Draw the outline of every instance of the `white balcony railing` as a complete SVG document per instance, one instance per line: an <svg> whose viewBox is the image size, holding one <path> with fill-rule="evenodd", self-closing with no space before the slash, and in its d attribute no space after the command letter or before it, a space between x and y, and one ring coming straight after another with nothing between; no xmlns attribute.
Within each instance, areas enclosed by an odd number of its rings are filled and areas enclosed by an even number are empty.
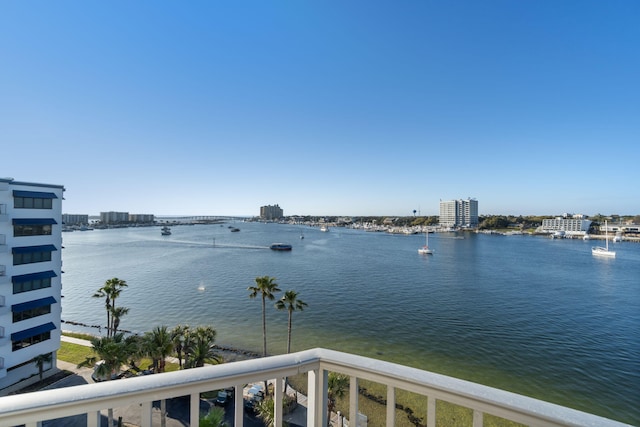
<svg viewBox="0 0 640 427"><path fill-rule="evenodd" d="M281 407L284 377L302 373L308 373L307 426L327 426L327 377L329 371L346 374L351 378L349 414L358 414L358 379L365 379L387 385L387 426L395 426L394 410L396 390L404 390L427 396L426 412L428 427L435 427L436 400L445 401L469 408L473 411L473 427L483 426L483 414L490 414L527 425L546 426L591 426L612 427L625 425L615 421L497 389L409 367L325 349L314 349L296 353L160 374L4 397L0 399L0 426L25 424L29 427L35 427L42 421L86 413L88 427L100 426L101 410L139 404L141 427L151 427L153 401L182 396L190 396L190 410L191 426L198 426L200 393L232 386L236 387L235 398L235 414L236 426L243 426L242 386L246 384L274 378L275 426L281 426L283 418Z"/></svg>

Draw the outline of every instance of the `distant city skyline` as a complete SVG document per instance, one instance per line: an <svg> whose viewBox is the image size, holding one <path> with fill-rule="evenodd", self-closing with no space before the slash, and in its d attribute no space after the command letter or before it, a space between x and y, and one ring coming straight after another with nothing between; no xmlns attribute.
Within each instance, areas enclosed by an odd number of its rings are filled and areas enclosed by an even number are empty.
<svg viewBox="0 0 640 427"><path fill-rule="evenodd" d="M439 215L439 200L478 199L480 215L560 215L564 213L638 215L640 171L633 163L640 157L640 54L639 2L630 0L545 2L504 0L445 2L259 2L225 3L197 1L189 2L0 2L0 150L3 160L0 178L65 185L64 213L97 215L102 211L180 215L258 216L260 206L279 203L286 215L381 216Z"/></svg>

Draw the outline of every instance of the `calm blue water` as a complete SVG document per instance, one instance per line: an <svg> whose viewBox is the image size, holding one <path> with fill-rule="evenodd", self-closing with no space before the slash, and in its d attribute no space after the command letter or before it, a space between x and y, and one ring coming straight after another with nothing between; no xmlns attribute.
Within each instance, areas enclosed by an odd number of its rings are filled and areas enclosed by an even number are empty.
<svg viewBox="0 0 640 427"><path fill-rule="evenodd" d="M211 324L218 330L217 343L261 352L261 302L249 299L247 289L257 276L272 275L283 290L294 289L310 307L294 314L293 350L323 347L375 357L490 385L634 424L640 424L640 243L615 243L616 259L597 259L589 253L593 242L522 236L465 235L465 239L455 239L453 234L431 234L429 244L437 251L433 257L416 253L425 237L371 233L340 228L324 233L315 228L259 223L235 223L242 231L232 234L226 225L173 226L171 236L161 236L158 227L64 233L62 319L94 325L105 324L104 301L90 297L108 279L116 276L129 284L117 303L130 308L120 327L140 333L158 325ZM287 314L274 309L267 312L269 353L285 353ZM292 243L292 252L275 252L265 248L273 242Z"/></svg>

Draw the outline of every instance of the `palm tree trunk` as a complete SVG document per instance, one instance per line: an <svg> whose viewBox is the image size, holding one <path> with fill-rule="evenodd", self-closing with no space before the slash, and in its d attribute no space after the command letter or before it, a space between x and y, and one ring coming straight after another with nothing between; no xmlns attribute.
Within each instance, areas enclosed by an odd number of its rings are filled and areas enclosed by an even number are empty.
<svg viewBox="0 0 640 427"><path fill-rule="evenodd" d="M265 310L266 312L265 301L265 296L263 293L262 300L262 312L263 334L263 357L267 357L267 348L266 327L266 317ZM269 394L267 381L265 379L264 384L265 392L265 396L268 396Z"/></svg>
<svg viewBox="0 0 640 427"><path fill-rule="evenodd" d="M289 310L288 327L287 351L287 354L289 354L291 350L291 340L292 320L292 310ZM288 381L288 376L284 378L284 391L286 395L287 388L289 384Z"/></svg>
<svg viewBox="0 0 640 427"><path fill-rule="evenodd" d="M114 326L115 320L115 316L116 315L112 314L111 317L110 323L108 327L108 329L110 332L112 337L115 336ZM112 300L111 313L116 313L115 312L115 307L116 309L115 302L115 297L113 297Z"/></svg>
<svg viewBox="0 0 640 427"><path fill-rule="evenodd" d="M110 308L107 308L107 322L106 326L107 332L107 337L110 337Z"/></svg>
<svg viewBox="0 0 640 427"><path fill-rule="evenodd" d="M287 353L288 355L291 351L291 342L292 322L292 312L290 309L289 313L288 324L288 332L287 349Z"/></svg>
<svg viewBox="0 0 640 427"><path fill-rule="evenodd" d="M263 357L267 357L267 346L266 327L266 317L265 310L266 312L265 302L265 298L263 294L262 303L262 315L263 337Z"/></svg>

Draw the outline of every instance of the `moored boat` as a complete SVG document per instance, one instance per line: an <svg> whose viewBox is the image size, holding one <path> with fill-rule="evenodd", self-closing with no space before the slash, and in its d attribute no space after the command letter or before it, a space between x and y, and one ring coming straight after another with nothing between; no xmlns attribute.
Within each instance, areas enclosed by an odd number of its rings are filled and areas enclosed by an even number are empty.
<svg viewBox="0 0 640 427"><path fill-rule="evenodd" d="M161 229L161 235L164 236L171 235L171 229L167 226L163 226Z"/></svg>
<svg viewBox="0 0 640 427"><path fill-rule="evenodd" d="M422 247L418 249L418 253L421 254L432 254L434 253L433 250L429 248L428 243L428 232L429 231L425 232L426 238L425 245Z"/></svg>
<svg viewBox="0 0 640 427"><path fill-rule="evenodd" d="M292 250L292 246L290 244L278 243L274 243L270 245L270 249L272 250L281 251L290 251Z"/></svg>
<svg viewBox="0 0 640 427"><path fill-rule="evenodd" d="M614 251L610 251L608 247L608 230L607 223L605 220L605 247L597 246L599 247L592 247L592 255L596 256L601 257L615 258L616 254L616 252Z"/></svg>

